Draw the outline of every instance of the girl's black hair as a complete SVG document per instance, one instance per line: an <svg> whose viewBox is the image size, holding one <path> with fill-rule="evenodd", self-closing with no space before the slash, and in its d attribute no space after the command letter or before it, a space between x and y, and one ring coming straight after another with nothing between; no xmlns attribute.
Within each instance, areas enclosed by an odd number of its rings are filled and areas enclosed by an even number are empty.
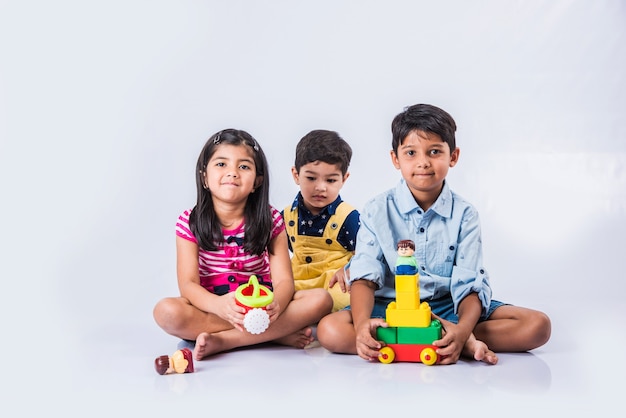
<svg viewBox="0 0 626 418"><path fill-rule="evenodd" d="M198 158L196 168L197 202L190 215L189 222L191 231L196 238L200 248L213 252L223 245L225 240L220 222L215 212L211 192L205 185L206 166L220 144L244 145L249 148L255 164L257 178L261 175L262 181L248 197L244 211L244 250L252 254L260 255L267 249L270 242L273 224L271 208L269 202L269 180L268 163L263 151L257 141L248 133L242 130L230 129L225 129L211 136L204 146Z"/></svg>

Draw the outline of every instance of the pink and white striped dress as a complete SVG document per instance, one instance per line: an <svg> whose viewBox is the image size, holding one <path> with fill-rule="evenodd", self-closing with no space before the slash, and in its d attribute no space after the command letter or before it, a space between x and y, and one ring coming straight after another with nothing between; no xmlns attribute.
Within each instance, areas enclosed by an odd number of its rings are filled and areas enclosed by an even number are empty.
<svg viewBox="0 0 626 418"><path fill-rule="evenodd" d="M223 229L225 243L217 251L207 251L199 248L199 272L201 285L209 291L216 294L221 295L235 290L240 284L247 283L251 275L256 275L260 283L272 289L269 264L269 258L267 249L262 255L255 255L245 252L243 248L244 226L243 221L239 226L231 230ZM185 210L179 217L176 224L176 235L197 244L197 240L190 230L189 225L189 217L191 210ZM285 227L283 219L279 211L271 206L273 225L271 236L272 239L284 231Z"/></svg>

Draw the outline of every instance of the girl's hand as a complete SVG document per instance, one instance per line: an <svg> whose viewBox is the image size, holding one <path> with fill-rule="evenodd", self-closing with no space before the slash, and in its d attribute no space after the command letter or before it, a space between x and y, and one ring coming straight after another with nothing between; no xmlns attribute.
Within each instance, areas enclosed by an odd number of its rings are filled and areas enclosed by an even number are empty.
<svg viewBox="0 0 626 418"><path fill-rule="evenodd" d="M218 316L232 324L233 327L243 332L244 330L243 323L245 308L241 306L237 305L235 298L235 292L230 292L219 297L219 305L216 312Z"/></svg>
<svg viewBox="0 0 626 418"><path fill-rule="evenodd" d="M269 316L270 322L270 323L274 322L279 316L281 312L280 305L279 303L275 298L270 304L265 307L266 311Z"/></svg>
<svg viewBox="0 0 626 418"><path fill-rule="evenodd" d="M387 323L381 318L373 318L356 328L356 342L357 354L362 358L369 361L377 360L380 354L379 351L384 345L382 342L378 341L373 337L376 335L376 329L380 326L387 327Z"/></svg>

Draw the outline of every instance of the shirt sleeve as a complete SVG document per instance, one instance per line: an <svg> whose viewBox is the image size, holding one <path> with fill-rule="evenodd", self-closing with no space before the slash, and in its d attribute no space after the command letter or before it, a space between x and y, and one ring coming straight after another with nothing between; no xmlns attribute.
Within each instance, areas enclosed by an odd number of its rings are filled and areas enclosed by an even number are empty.
<svg viewBox="0 0 626 418"><path fill-rule="evenodd" d="M280 211L273 207L271 207L272 213L273 226L272 228L271 239L275 238L277 236L284 231L285 231L285 225L283 217Z"/></svg>
<svg viewBox="0 0 626 418"><path fill-rule="evenodd" d="M189 218L191 210L186 210L180 214L176 223L176 235L182 238L192 242L197 243L197 240L193 234L190 229L189 222Z"/></svg>
<svg viewBox="0 0 626 418"><path fill-rule="evenodd" d="M483 314L487 312L491 302L492 292L489 281L489 277L487 272L483 265L482 241L479 217L477 212L473 209L467 211L464 215L459 233L455 263L454 264L450 281L450 290L453 300L455 313L457 313L460 302L470 293L477 293L482 306L482 310Z"/></svg>
<svg viewBox="0 0 626 418"><path fill-rule="evenodd" d="M376 284L378 289L382 288L384 284L386 267L383 253L375 227L374 217L366 208L364 212L360 217L360 227L358 231L356 243L356 252L349 262L349 279L350 284L359 279L363 279L371 281Z"/></svg>

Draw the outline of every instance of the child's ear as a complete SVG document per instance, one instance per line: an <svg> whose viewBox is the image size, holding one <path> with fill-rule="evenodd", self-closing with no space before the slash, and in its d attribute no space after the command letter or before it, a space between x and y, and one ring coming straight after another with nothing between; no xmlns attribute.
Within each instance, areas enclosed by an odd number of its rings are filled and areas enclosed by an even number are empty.
<svg viewBox="0 0 626 418"><path fill-rule="evenodd" d="M291 170L292 174L292 176L296 185L299 185L299 177L298 172L295 166L292 166Z"/></svg>
<svg viewBox="0 0 626 418"><path fill-rule="evenodd" d="M261 185L263 181L263 176L261 175L256 177L254 189L256 189L261 186Z"/></svg>
<svg viewBox="0 0 626 418"><path fill-rule="evenodd" d="M457 163L459 158L460 150L458 147L451 153L450 163L450 167L454 167Z"/></svg>
<svg viewBox="0 0 626 418"><path fill-rule="evenodd" d="M343 182L344 184L349 177L350 175L350 172L346 172L344 176L343 177Z"/></svg>
<svg viewBox="0 0 626 418"><path fill-rule="evenodd" d="M397 156L394 150L390 150L390 155L392 163L396 169L400 169L400 167Z"/></svg>

